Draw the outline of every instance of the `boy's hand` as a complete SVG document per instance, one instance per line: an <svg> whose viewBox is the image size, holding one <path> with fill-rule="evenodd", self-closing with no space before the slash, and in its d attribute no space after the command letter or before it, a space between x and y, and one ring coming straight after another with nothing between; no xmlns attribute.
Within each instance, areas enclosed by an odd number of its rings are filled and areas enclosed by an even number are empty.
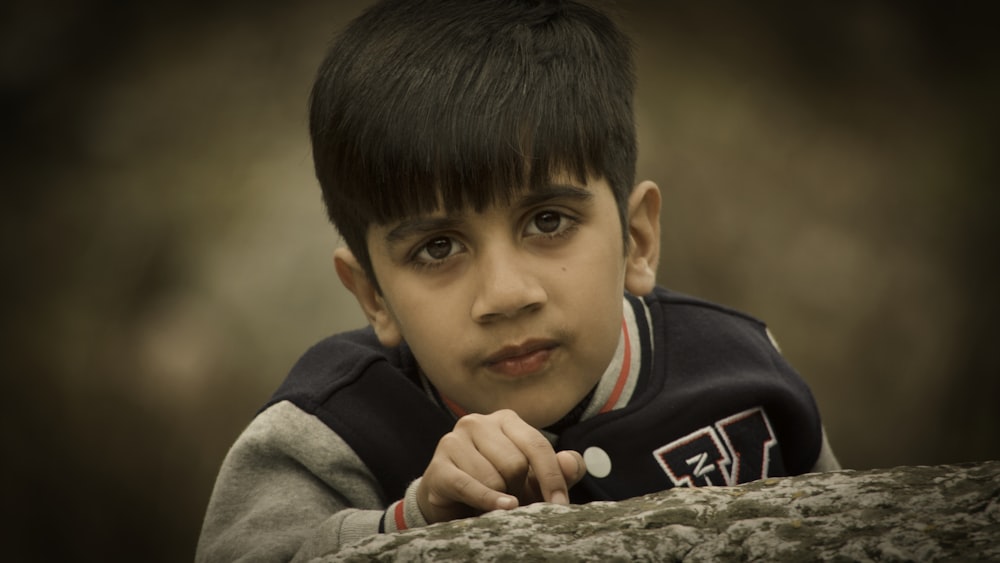
<svg viewBox="0 0 1000 563"><path fill-rule="evenodd" d="M497 509L509 509L543 500L558 504L569 504L568 490L585 475L584 461L578 452L567 450L556 453L546 438L512 411L502 410L488 415L468 415L461 418L451 432L442 437L418 487L417 499L419 507L429 523L447 521Z"/></svg>

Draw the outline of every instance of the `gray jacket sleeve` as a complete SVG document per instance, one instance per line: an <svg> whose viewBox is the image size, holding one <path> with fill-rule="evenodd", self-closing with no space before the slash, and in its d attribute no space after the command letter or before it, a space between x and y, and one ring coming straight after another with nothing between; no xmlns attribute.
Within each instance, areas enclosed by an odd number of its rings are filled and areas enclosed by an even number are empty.
<svg viewBox="0 0 1000 563"><path fill-rule="evenodd" d="M841 470L842 468L829 443L825 428L822 429L822 445L818 458L811 471L815 473L820 472L825 472Z"/></svg>
<svg viewBox="0 0 1000 563"><path fill-rule="evenodd" d="M426 524L415 503L416 480L408 489L406 496L392 516L385 518L387 505L377 481L352 449L320 420L288 402L280 402L259 414L238 438L223 462L208 506L195 557L196 562L239 561L304 561L337 551L344 545L378 532L381 524L385 531L396 531L398 518L403 518L407 528Z"/></svg>

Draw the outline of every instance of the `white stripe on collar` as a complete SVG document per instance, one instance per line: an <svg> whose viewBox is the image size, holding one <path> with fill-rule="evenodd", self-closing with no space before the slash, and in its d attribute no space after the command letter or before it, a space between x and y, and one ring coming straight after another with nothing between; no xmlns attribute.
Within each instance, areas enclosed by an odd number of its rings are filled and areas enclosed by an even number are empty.
<svg viewBox="0 0 1000 563"><path fill-rule="evenodd" d="M642 350L647 347L652 350L651 332L643 334L636 319L636 314L645 316L645 327L651 327L651 319L649 311L644 301L636 300L640 305L636 308L627 298L623 298L623 317L622 330L618 347L613 358L598 384L594 396L582 415L580 420L585 420L601 413L619 409L628 404L635 390L641 368Z"/></svg>

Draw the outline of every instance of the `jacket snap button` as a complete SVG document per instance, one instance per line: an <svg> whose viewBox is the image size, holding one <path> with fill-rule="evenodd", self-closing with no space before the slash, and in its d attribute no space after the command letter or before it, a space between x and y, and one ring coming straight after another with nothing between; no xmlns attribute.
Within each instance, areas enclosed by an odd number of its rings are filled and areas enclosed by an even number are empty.
<svg viewBox="0 0 1000 563"><path fill-rule="evenodd" d="M596 478L604 478L610 474L612 467L611 460L607 453L602 448L591 446L584 451L583 457L589 474Z"/></svg>

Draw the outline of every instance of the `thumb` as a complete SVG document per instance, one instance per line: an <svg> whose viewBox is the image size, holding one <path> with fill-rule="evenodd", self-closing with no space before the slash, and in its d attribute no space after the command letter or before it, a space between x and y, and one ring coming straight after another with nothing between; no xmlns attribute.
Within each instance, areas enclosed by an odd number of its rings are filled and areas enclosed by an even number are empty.
<svg viewBox="0 0 1000 563"><path fill-rule="evenodd" d="M572 450L563 450L556 454L562 473L568 487L571 487L581 480L586 474L586 465L581 454Z"/></svg>

